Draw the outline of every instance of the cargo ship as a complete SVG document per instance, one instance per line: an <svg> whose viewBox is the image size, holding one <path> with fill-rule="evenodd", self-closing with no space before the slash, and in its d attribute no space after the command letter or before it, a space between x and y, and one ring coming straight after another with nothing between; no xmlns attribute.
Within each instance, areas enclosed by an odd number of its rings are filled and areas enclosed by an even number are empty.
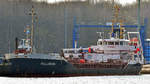
<svg viewBox="0 0 150 84"><path fill-rule="evenodd" d="M0 76L19 77L58 77L79 76L88 76L109 75L139 75L143 64L144 57L143 59L143 52L141 43L140 39L140 35L138 31L136 32L128 32L124 30L126 29L122 27L122 21L117 19L113 19L115 20L112 20L112 30L108 35L107 33L108 38L104 38L103 32L99 32L100 37L97 42L97 45L92 45L86 48L77 48L76 43L75 44L75 48L70 48L62 49L61 53L55 53L45 54L37 53L33 52L33 26L32 24L32 28L27 27L26 30L26 39L18 40L16 37L16 50L12 53L5 54L4 56L0 57ZM116 12L117 11L118 11L118 5L114 6ZM115 18L117 18L119 14L115 13ZM34 16L33 7L32 10L32 14L30 15ZM117 23L118 27L119 28L114 28L114 27Z"/></svg>

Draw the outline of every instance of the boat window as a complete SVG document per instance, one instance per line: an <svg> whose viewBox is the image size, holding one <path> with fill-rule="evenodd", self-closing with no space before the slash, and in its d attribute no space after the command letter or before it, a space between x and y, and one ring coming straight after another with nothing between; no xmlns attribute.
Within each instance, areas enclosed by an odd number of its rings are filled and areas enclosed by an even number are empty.
<svg viewBox="0 0 150 84"><path fill-rule="evenodd" d="M67 53L67 51L63 50L63 53Z"/></svg>
<svg viewBox="0 0 150 84"><path fill-rule="evenodd" d="M83 51L83 49L81 49L77 51L79 52L77 53L82 53Z"/></svg>
<svg viewBox="0 0 150 84"><path fill-rule="evenodd" d="M20 45L23 45L23 40L21 40L20 43Z"/></svg>
<svg viewBox="0 0 150 84"><path fill-rule="evenodd" d="M67 53L75 53L73 52L75 51L71 50Z"/></svg>
<svg viewBox="0 0 150 84"><path fill-rule="evenodd" d="M68 51L65 51L65 53L68 53Z"/></svg>
<svg viewBox="0 0 150 84"><path fill-rule="evenodd" d="M100 41L99 40L98 45L102 45L102 42Z"/></svg>
<svg viewBox="0 0 150 84"><path fill-rule="evenodd" d="M107 45L107 42L104 42L104 45Z"/></svg>
<svg viewBox="0 0 150 84"><path fill-rule="evenodd" d="M124 42L124 45L128 45L128 42Z"/></svg>
<svg viewBox="0 0 150 84"><path fill-rule="evenodd" d="M100 45L102 45L102 42L100 42Z"/></svg>
<svg viewBox="0 0 150 84"><path fill-rule="evenodd" d="M115 45L119 45L119 42L115 42Z"/></svg>
<svg viewBox="0 0 150 84"><path fill-rule="evenodd" d="M121 40L120 45L123 45L123 42Z"/></svg>
<svg viewBox="0 0 150 84"><path fill-rule="evenodd" d="M108 45L114 45L114 42L108 42Z"/></svg>
<svg viewBox="0 0 150 84"><path fill-rule="evenodd" d="M74 53L74 51L70 50L65 50L64 53Z"/></svg>

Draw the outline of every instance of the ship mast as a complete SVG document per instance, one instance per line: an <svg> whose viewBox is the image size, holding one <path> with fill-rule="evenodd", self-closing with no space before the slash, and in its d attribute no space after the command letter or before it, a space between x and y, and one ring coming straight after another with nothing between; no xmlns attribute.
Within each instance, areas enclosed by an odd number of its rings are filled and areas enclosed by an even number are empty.
<svg viewBox="0 0 150 84"><path fill-rule="evenodd" d="M115 23L119 22L118 23L120 24L118 24L120 29L119 36L120 39L123 39L123 29L125 28L122 28L123 22L122 20L118 20L119 13L120 9L118 5L116 4L115 4L114 0L112 1L114 13L112 21L112 31L111 35L112 33L111 37L114 37L114 32L115 34L114 27Z"/></svg>
<svg viewBox="0 0 150 84"><path fill-rule="evenodd" d="M34 10L34 6L32 5L31 13L28 14L32 16L32 20L31 31L31 38L30 42L31 48L31 54L33 51L34 39L34 17L36 14Z"/></svg>

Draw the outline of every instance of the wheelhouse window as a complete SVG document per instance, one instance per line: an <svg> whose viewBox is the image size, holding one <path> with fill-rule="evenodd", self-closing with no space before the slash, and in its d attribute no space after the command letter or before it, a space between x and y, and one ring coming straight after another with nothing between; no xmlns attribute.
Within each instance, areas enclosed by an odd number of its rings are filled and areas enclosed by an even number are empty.
<svg viewBox="0 0 150 84"><path fill-rule="evenodd" d="M123 45L123 41L120 41L120 45Z"/></svg>
<svg viewBox="0 0 150 84"><path fill-rule="evenodd" d="M114 42L108 42L108 45L114 45Z"/></svg>
<svg viewBox="0 0 150 84"><path fill-rule="evenodd" d="M72 50L71 50L67 53L76 53Z"/></svg>
<svg viewBox="0 0 150 84"><path fill-rule="evenodd" d="M107 45L107 42L105 40L104 45Z"/></svg>
<svg viewBox="0 0 150 84"><path fill-rule="evenodd" d="M23 45L24 44L24 40L21 40L20 43L20 45Z"/></svg>
<svg viewBox="0 0 150 84"><path fill-rule="evenodd" d="M115 45L119 45L119 42L115 42Z"/></svg>
<svg viewBox="0 0 150 84"><path fill-rule="evenodd" d="M124 42L124 45L128 45L128 42Z"/></svg>
<svg viewBox="0 0 150 84"><path fill-rule="evenodd" d="M120 41L120 45L128 45L128 42L124 41Z"/></svg>
<svg viewBox="0 0 150 84"><path fill-rule="evenodd" d="M62 52L67 53L74 53L74 51L72 50L65 50Z"/></svg>

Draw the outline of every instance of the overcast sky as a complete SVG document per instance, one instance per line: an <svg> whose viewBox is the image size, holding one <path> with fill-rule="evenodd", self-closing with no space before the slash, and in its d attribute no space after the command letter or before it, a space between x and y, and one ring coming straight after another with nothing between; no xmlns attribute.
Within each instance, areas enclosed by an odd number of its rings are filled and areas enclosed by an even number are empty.
<svg viewBox="0 0 150 84"><path fill-rule="evenodd" d="M126 4L130 4L136 2L136 0L114 0L117 1L124 5ZM65 0L36 0L39 1L47 1L49 3L54 3L55 1L58 2L63 1ZM85 0L81 0L83 1Z"/></svg>
<svg viewBox="0 0 150 84"><path fill-rule="evenodd" d="M136 2L136 0L118 0L120 3L125 4L130 4Z"/></svg>

